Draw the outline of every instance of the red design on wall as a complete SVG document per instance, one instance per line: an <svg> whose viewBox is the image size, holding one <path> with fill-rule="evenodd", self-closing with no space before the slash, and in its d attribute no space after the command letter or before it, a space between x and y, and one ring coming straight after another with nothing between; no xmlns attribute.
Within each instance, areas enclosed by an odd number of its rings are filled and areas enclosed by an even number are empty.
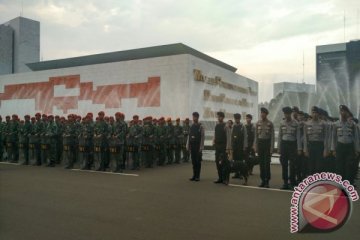
<svg viewBox="0 0 360 240"><path fill-rule="evenodd" d="M138 107L156 107L160 106L160 77L149 77L147 82L140 83L105 85L97 86L95 90L93 90L93 82L80 82L80 75L72 75L68 76L50 77L48 82L25 83L21 84L5 85L4 88L4 93L0 93L0 105L2 100L21 99L35 99L35 111L41 111L48 114L52 112L54 106L66 113L70 109L78 109L78 100L92 100L92 104L105 104L105 109L112 108L120 108L122 99L129 98L137 98ZM54 96L54 86L58 85L64 85L66 89L80 88L80 92L79 96Z"/></svg>

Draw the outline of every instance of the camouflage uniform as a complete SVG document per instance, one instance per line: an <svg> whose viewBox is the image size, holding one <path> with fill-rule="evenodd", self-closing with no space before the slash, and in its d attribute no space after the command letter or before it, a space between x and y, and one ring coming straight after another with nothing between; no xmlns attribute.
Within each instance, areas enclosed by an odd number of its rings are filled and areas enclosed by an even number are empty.
<svg viewBox="0 0 360 240"><path fill-rule="evenodd" d="M174 145L175 159L175 163L180 163L181 155L181 149L184 141L183 128L183 127L179 125L179 123L180 119L177 119L176 124L174 127Z"/></svg>
<svg viewBox="0 0 360 240"><path fill-rule="evenodd" d="M79 136L79 160L82 162L81 167L83 170L87 170L91 169L92 163L93 145L94 126L93 125L89 120L85 120L82 124L81 130Z"/></svg>
<svg viewBox="0 0 360 240"><path fill-rule="evenodd" d="M57 149L58 133L58 127L52 116L50 116L50 119L46 127L46 136L48 139L48 153L47 155L49 160L47 166L52 167L54 167L56 162Z"/></svg>
<svg viewBox="0 0 360 240"><path fill-rule="evenodd" d="M13 118L10 123L8 127L9 127L8 132L8 143L10 143L11 147L9 151L9 160L12 162L18 162L19 158L19 152L18 143L19 139L18 136L19 132L20 124L18 120Z"/></svg>
<svg viewBox="0 0 360 240"><path fill-rule="evenodd" d="M31 139L30 144L33 144L34 146L35 153L35 157L36 163L34 164L39 166L42 164L41 153L41 144L40 137L43 131L44 125L44 123L40 120L42 119L37 119L35 124L32 129L31 135Z"/></svg>
<svg viewBox="0 0 360 240"><path fill-rule="evenodd" d="M171 118L169 121L169 119L167 120L168 124L166 127L167 134L166 132L167 138L167 164L172 164L174 160L174 149L175 143L174 130L175 130L174 126L171 121Z"/></svg>
<svg viewBox="0 0 360 240"><path fill-rule="evenodd" d="M183 126L183 139L182 148L183 158L183 162L188 162L189 160L190 154L186 147L187 140L189 135L190 127L188 120L187 118Z"/></svg>
<svg viewBox="0 0 360 240"><path fill-rule="evenodd" d="M107 159L108 143L107 138L109 135L109 125L108 125L103 119L99 120L95 123L94 132L94 147L95 153L97 157L97 162L100 164L96 168L97 171L105 171L107 163L106 164Z"/></svg>
<svg viewBox="0 0 360 240"><path fill-rule="evenodd" d="M4 147L4 132L3 134L4 128L4 122L3 124L2 119L0 115L0 162L3 161Z"/></svg>
<svg viewBox="0 0 360 240"><path fill-rule="evenodd" d="M77 125L74 121L70 119L66 124L65 126L65 130L63 136L63 150L64 148L63 161L64 159L66 165L65 169L72 169L76 161L77 145L78 133L79 129Z"/></svg>
<svg viewBox="0 0 360 240"><path fill-rule="evenodd" d="M144 162L146 167L149 168L153 167L154 159L154 139L155 129L153 125L152 124L151 118L145 118L144 121L141 150L142 150Z"/></svg>
<svg viewBox="0 0 360 240"><path fill-rule="evenodd" d="M19 147L21 150L23 154L23 163L24 165L28 165L29 163L29 137L32 131L32 126L30 122L30 117L28 118L26 118L25 122L24 122L19 131Z"/></svg>
<svg viewBox="0 0 360 240"><path fill-rule="evenodd" d="M112 167L114 172L118 172L122 169L124 162L123 155L124 157L124 147L126 132L127 127L125 122L119 119L117 119L112 126L112 131L111 136L113 144L114 143L110 148L110 152L112 156L112 161L113 165Z"/></svg>
<svg viewBox="0 0 360 240"><path fill-rule="evenodd" d="M160 118L159 123L160 121L159 126L156 127L155 131L155 135L156 139L157 149L159 152L159 161L158 165L162 166L163 165L165 164L167 145L167 129L165 125L164 124L164 120Z"/></svg>
<svg viewBox="0 0 360 240"><path fill-rule="evenodd" d="M128 147L130 150L129 152L132 158L133 164L132 170L139 169L140 167L139 153L140 149L139 149L141 141L142 130L140 124L139 126L136 122L130 126L127 139L127 143Z"/></svg>

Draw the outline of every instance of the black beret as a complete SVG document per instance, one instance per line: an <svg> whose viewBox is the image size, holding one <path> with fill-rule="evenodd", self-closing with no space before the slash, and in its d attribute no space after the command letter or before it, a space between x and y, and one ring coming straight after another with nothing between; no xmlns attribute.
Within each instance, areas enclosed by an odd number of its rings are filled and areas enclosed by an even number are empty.
<svg viewBox="0 0 360 240"><path fill-rule="evenodd" d="M263 107L259 110L262 112L268 114L269 113L268 109L267 109L264 107Z"/></svg>
<svg viewBox="0 0 360 240"><path fill-rule="evenodd" d="M340 105L339 108L340 111L345 111L349 113L350 113L350 112L349 108L345 105Z"/></svg>
<svg viewBox="0 0 360 240"><path fill-rule="evenodd" d="M316 106L313 106L311 110L313 112L320 113L320 109Z"/></svg>
<svg viewBox="0 0 360 240"><path fill-rule="evenodd" d="M235 119L240 119L241 118L241 114L237 113L235 113L234 116Z"/></svg>
<svg viewBox="0 0 360 240"><path fill-rule="evenodd" d="M193 111L192 116L199 117L199 113L198 112L194 112Z"/></svg>
<svg viewBox="0 0 360 240"><path fill-rule="evenodd" d="M253 118L251 114L247 114L246 117L247 118L248 118L252 119Z"/></svg>
<svg viewBox="0 0 360 240"><path fill-rule="evenodd" d="M292 111L293 110L289 107L285 107L282 109L283 113L288 114L290 114Z"/></svg>
<svg viewBox="0 0 360 240"><path fill-rule="evenodd" d="M217 112L217 116L219 117L223 117L224 119L225 115L224 112Z"/></svg>
<svg viewBox="0 0 360 240"><path fill-rule="evenodd" d="M299 113L299 108L297 106L293 106L292 111L298 113Z"/></svg>

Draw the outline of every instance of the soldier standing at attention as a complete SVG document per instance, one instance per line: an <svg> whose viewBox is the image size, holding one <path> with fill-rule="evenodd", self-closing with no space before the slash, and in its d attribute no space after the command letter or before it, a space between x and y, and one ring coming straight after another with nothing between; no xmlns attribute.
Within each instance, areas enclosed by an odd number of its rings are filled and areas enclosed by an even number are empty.
<svg viewBox="0 0 360 240"><path fill-rule="evenodd" d="M183 123L183 133L184 139L182 148L183 152L183 162L188 162L189 160L189 151L188 151L186 146L190 128L189 122L189 118L186 118Z"/></svg>
<svg viewBox="0 0 360 240"><path fill-rule="evenodd" d="M54 123L54 119L53 115L50 115L48 118L48 123L46 129L46 137L50 138L49 139L49 163L46 165L49 167L55 167L56 160L57 146L56 147L57 143L58 139L57 140L58 134L58 128L55 122Z"/></svg>
<svg viewBox="0 0 360 240"><path fill-rule="evenodd" d="M327 126L324 122L320 120L319 115L320 109L315 106L312 109L312 119L305 123L304 130L304 151L305 157L308 157L307 166L307 175L313 174L317 172L320 172L323 165L323 160L327 155L328 150L327 147L327 134L326 130Z"/></svg>
<svg viewBox="0 0 360 240"><path fill-rule="evenodd" d="M247 114L246 117L246 122L245 126L246 130L247 138L245 149L245 159L248 170L249 175L252 175L254 164L250 159L255 156L255 151L254 153L253 147L255 136L255 127L253 123L251 122L252 120L252 116L251 114Z"/></svg>
<svg viewBox="0 0 360 240"><path fill-rule="evenodd" d="M218 184L219 183L223 183L224 179L223 178L223 165L226 160L227 162L226 146L227 148L227 140L226 125L224 121L225 114L223 112L219 112L217 113L218 121L215 127L214 135L213 144L215 147L215 160L217 169L218 177L218 178L214 183Z"/></svg>
<svg viewBox="0 0 360 240"><path fill-rule="evenodd" d="M13 162L17 163L19 159L19 136L18 136L20 128L20 125L18 117L15 113L14 115L13 113L12 118L10 125L10 130L9 137L11 138L12 146L12 150L10 154L11 154L12 158L11 157L12 161Z"/></svg>
<svg viewBox="0 0 360 240"><path fill-rule="evenodd" d="M4 126L2 121L2 117L0 115L0 162L4 161L3 160L3 153L4 153L3 149L4 143L3 130L3 126Z"/></svg>
<svg viewBox="0 0 360 240"><path fill-rule="evenodd" d="M154 132L154 128L152 124L152 118L153 117L149 116L143 119L143 123L144 123L143 127L142 142L141 151L142 149L142 154L146 169L147 168L152 168L153 166L153 150Z"/></svg>
<svg viewBox="0 0 360 240"><path fill-rule="evenodd" d="M165 125L165 121L164 117L160 117L158 121L159 124L156 129L155 132L157 147L158 147L159 161L158 165L162 167L165 163L167 147L167 142L166 138L167 130Z"/></svg>
<svg viewBox="0 0 360 240"><path fill-rule="evenodd" d="M274 126L271 121L267 119L269 113L266 108L262 107L260 110L261 112L260 116L262 118L256 123L255 132L255 138L253 147L255 152L258 153L260 167L260 171L261 183L258 187L264 187L269 188L269 182L271 178L270 164L273 151L274 147Z"/></svg>
<svg viewBox="0 0 360 240"><path fill-rule="evenodd" d="M237 113L235 114L234 115L234 119L235 123L233 127L231 138L232 149L233 159L235 161L243 161L244 159L244 149L247 143L247 135L245 126L240 122L241 118L241 114ZM233 178L240 178L240 172L236 172Z"/></svg>
<svg viewBox="0 0 360 240"><path fill-rule="evenodd" d="M100 165L98 169L95 170L97 171L105 171L106 169L107 153L108 143L107 138L109 134L109 127L107 123L104 118L105 114L102 110L98 114L98 120L95 124L94 131L94 137L95 137L99 138L100 142Z"/></svg>
<svg viewBox="0 0 360 240"><path fill-rule="evenodd" d="M175 142L174 135L174 126L170 117L166 119L168 125L166 126L167 132L167 164L172 164L174 159L174 146Z"/></svg>
<svg viewBox="0 0 360 240"><path fill-rule="evenodd" d="M181 155L181 150L184 139L183 130L182 126L180 126L180 118L177 118L176 120L176 124L174 127L174 137L175 159L175 163L178 164L180 163Z"/></svg>
<svg viewBox="0 0 360 240"><path fill-rule="evenodd" d="M349 121L350 111L347 106L343 105L339 105L340 115L340 120L335 123L333 129L333 138L332 142L331 149L336 157L336 173L342 176L342 179L347 179L352 185L354 182L354 162L356 158L360 153L359 144L359 133L356 125L354 121L350 120Z"/></svg>
<svg viewBox="0 0 360 240"><path fill-rule="evenodd" d="M22 139L22 148L24 159L23 165L28 165L29 163L29 137L31 133L32 129L32 126L30 122L30 117L29 115L25 115L24 119L25 119L24 123L20 130L20 134Z"/></svg>
<svg viewBox="0 0 360 240"><path fill-rule="evenodd" d="M140 169L140 160L139 156L140 150L140 146L142 133L142 129L140 125L139 124L139 116L134 114L132 123L129 129L128 136L127 141L128 139L128 145L132 148L132 152L130 152L131 158L132 156L133 165L132 170L136 170Z"/></svg>
<svg viewBox="0 0 360 240"><path fill-rule="evenodd" d="M292 109L289 107L285 107L281 110L283 110L284 115L284 119L280 124L278 142L278 151L280 154L280 162L282 166L282 176L284 183L282 189L290 189L289 182L289 177L290 179L290 183L292 187L296 185L296 160L298 153L300 156L301 152L300 131L299 123L295 120L291 118ZM289 166L290 167L290 178L289 176Z"/></svg>
<svg viewBox="0 0 360 240"><path fill-rule="evenodd" d="M199 120L199 113L197 112L192 113L193 119L193 123L190 128L186 146L187 150L190 152L192 161L193 169L193 175L191 179L190 177L190 181L200 181L201 162L202 160L202 152L204 148L204 129L198 120Z"/></svg>
<svg viewBox="0 0 360 240"><path fill-rule="evenodd" d="M39 166L42 164L41 157L41 143L40 139L44 126L44 124L41 119L41 115L40 113L36 113L35 116L36 121L33 127L32 132L33 137L34 135L34 139L35 157L36 161L35 165Z"/></svg>

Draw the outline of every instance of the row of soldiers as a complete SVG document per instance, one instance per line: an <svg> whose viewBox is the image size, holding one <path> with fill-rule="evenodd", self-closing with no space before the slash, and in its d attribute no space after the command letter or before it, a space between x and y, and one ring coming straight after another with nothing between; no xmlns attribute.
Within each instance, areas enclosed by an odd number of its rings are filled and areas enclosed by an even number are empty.
<svg viewBox="0 0 360 240"><path fill-rule="evenodd" d="M360 151L360 126L358 121L353 115L347 106L340 104L339 109L340 118L331 118L326 111L316 106L312 107L310 115L301 111L296 107L283 107L284 117L280 124L278 139L278 152L280 155L280 162L282 166L283 189L289 189L293 186L295 186L306 177L318 172L335 172L353 184L358 171ZM247 160L249 156L249 151L253 151L258 155L261 183L259 187L269 187L269 182L271 178L270 164L272 155L275 151L274 149L275 141L275 133L274 124L267 118L269 111L265 108L261 108L260 120L254 126L254 141L249 143L247 135L249 130L240 123L240 114L234 114L235 123L230 135L229 129L224 122L224 113L218 112L218 122L215 128L215 134L214 141L217 167L219 178L215 183L223 183L228 184L229 180L229 168L224 160L226 149L231 148L234 161L240 161ZM249 120L247 124L249 127Z"/></svg>
<svg viewBox="0 0 360 240"><path fill-rule="evenodd" d="M6 155L8 162L21 162L28 165L32 159L35 165L45 165L53 167L63 161L68 169L73 168L75 163L79 163L82 169L94 169L100 171L104 171L109 168L115 172L121 172L132 159L131 170L139 169L141 165L151 168L156 164L160 165L184 162L189 162L189 151L185 148L189 132L189 119L184 119L182 126L178 117L173 125L171 118L164 118L154 119L150 116L140 120L136 114L129 123L125 122L125 115L119 112L113 117L106 117L102 110L94 122L92 113L88 113L84 118L71 114L67 118L37 113L32 119L28 114L21 121L17 115L7 116L3 123L0 115L0 162Z"/></svg>

